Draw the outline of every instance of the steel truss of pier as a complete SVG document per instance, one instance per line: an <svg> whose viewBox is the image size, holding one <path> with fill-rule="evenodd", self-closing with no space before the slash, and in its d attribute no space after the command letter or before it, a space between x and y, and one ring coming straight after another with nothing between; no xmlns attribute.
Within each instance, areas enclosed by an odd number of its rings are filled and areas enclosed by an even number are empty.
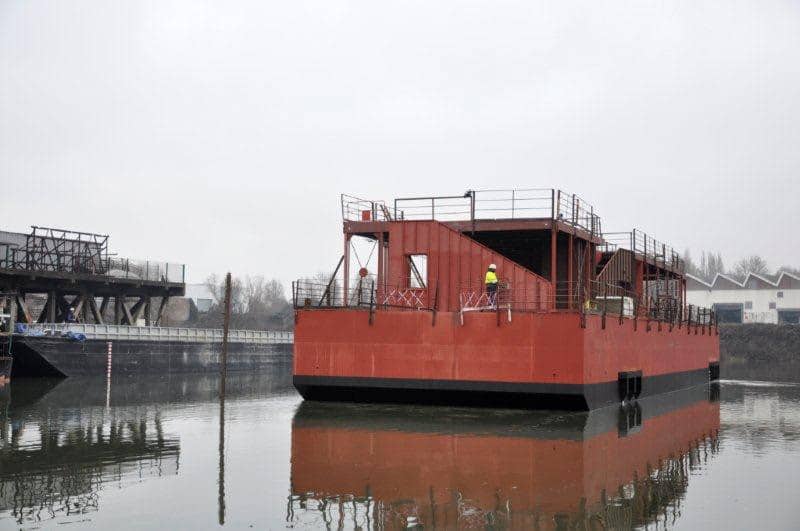
<svg viewBox="0 0 800 531"><path fill-rule="evenodd" d="M5 241L0 241L0 313L15 312L15 322L30 324L66 322L70 313L80 323L134 325L142 318L147 326L159 324L170 297L185 295L185 265L153 261L121 258L109 253L107 235L38 227L34 226L29 234L5 233ZM16 238L16 243L9 243Z"/></svg>

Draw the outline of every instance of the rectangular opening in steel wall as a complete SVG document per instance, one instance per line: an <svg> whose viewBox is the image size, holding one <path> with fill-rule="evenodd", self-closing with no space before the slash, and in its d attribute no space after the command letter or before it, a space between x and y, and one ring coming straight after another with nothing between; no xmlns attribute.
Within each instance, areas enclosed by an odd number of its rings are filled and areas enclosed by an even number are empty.
<svg viewBox="0 0 800 531"><path fill-rule="evenodd" d="M428 258L426 254L416 254L414 255L408 255L409 281L409 287L415 289L427 288L428 284L428 270L427 266Z"/></svg>

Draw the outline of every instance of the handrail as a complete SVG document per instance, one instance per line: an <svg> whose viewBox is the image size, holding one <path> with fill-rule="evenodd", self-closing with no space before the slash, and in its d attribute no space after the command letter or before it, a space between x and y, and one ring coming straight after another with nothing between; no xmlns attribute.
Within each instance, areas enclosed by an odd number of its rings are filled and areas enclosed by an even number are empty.
<svg viewBox="0 0 800 531"><path fill-rule="evenodd" d="M336 283L328 290L328 285L315 279L301 279L293 282L292 289L292 300L294 309L312 309L355 308L367 309L386 308L402 309L431 310L434 303L430 295L435 293L435 287L418 288L407 286L375 286L373 282L363 284L350 287L348 297L344 297L343 289Z"/></svg>
<svg viewBox="0 0 800 531"><path fill-rule="evenodd" d="M145 260L136 260L111 256L103 258L97 257L87 257L81 254L67 251L60 251L51 255L45 260L40 258L38 253L24 248L12 248L8 247L4 256L0 256L0 269L19 271L60 272L82 274L112 278L119 278L171 283L184 283L186 268L184 264Z"/></svg>
<svg viewBox="0 0 800 531"><path fill-rule="evenodd" d="M367 200L345 194L340 195L341 201L342 215L343 221L392 221L392 216L384 201L379 201Z"/></svg>
<svg viewBox="0 0 800 531"><path fill-rule="evenodd" d="M223 329L212 329L177 327L143 327L120 325L73 323L39 323L26 325L28 332L39 332L54 335L61 335L68 332L84 334L87 339L112 340L175 341L184 342L213 342L222 341L223 335ZM265 344L292 344L294 339L293 332L279 331L244 330L230 330L228 340L232 343Z"/></svg>
<svg viewBox="0 0 800 531"><path fill-rule="evenodd" d="M594 211L594 207L579 196L556 189L530 189L468 190L464 195L411 197L394 199L394 219L453 221L466 221L508 219L555 219L599 236L602 231L600 218Z"/></svg>
<svg viewBox="0 0 800 531"><path fill-rule="evenodd" d="M664 268L668 267L680 272L685 272L685 262L678 252L668 245L655 239L639 229L634 229L629 232L618 232L606 233L602 235L604 242L600 247L600 251L611 252L621 248L634 252L636 256L644 261Z"/></svg>

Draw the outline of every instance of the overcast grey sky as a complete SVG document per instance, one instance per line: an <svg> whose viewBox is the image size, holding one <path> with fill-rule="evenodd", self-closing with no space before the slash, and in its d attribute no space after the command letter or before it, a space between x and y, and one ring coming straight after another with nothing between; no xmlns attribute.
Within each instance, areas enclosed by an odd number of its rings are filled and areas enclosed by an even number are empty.
<svg viewBox="0 0 800 531"><path fill-rule="evenodd" d="M195 283L211 272L262 274L285 281L333 268L342 250L338 193L347 192L370 198L460 193L469 188L560 187L592 201L609 231L639 227L680 249L721 251L729 266L747 252L761 253L772 267L800 263L797 229L800 222L800 2L796 0L566 1L224 1L0 0L0 229L23 230L34 224L110 233L112 248L121 255L185 262Z"/></svg>

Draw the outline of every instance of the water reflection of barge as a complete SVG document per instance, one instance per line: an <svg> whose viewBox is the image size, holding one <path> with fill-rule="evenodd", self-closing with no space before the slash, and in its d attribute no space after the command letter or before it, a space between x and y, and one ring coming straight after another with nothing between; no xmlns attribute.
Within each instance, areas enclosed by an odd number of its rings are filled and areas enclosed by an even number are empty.
<svg viewBox="0 0 800 531"><path fill-rule="evenodd" d="M295 414L292 436L292 478L287 520L296 525L336 525L336 521L367 529L400 528L415 522L429 528L495 527L556 529L631 528L644 525L678 510L693 468L716 453L719 427L719 405L706 387L700 387L645 399L635 406L605 408L586 413L559 414L498 411L476 413L460 409L431 409L396 406L346 406L305 402Z"/></svg>

